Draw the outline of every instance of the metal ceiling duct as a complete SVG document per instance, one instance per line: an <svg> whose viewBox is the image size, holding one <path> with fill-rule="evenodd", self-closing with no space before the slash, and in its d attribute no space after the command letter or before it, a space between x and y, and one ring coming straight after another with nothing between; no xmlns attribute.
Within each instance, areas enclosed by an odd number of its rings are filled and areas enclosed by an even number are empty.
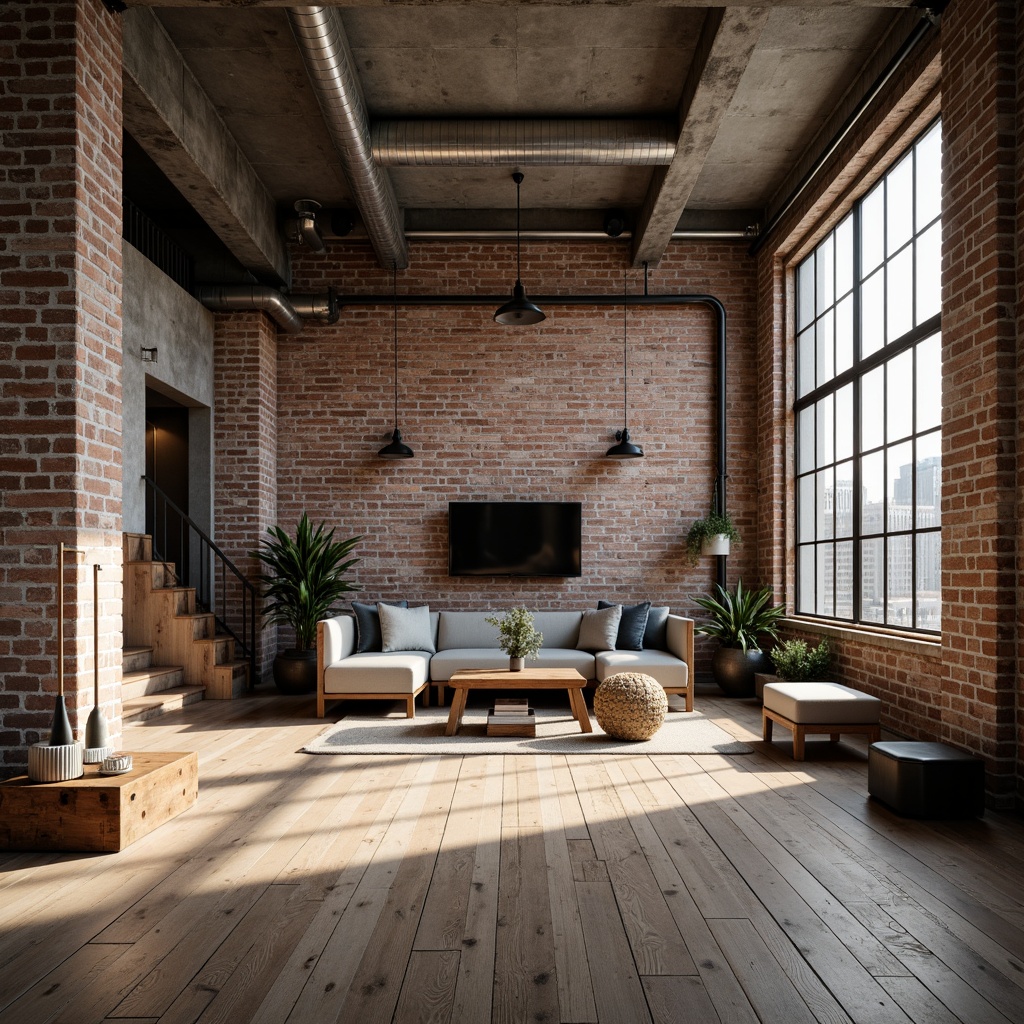
<svg viewBox="0 0 1024 1024"><path fill-rule="evenodd" d="M546 165L649 166L669 164L674 156L677 131L668 121L645 119L465 119L383 120L371 127L372 155L380 166L505 166Z"/></svg>
<svg viewBox="0 0 1024 1024"><path fill-rule="evenodd" d="M206 308L216 312L232 312L254 310L265 312L286 333L300 333L304 328L304 316L324 322L333 323L338 319L338 305L336 292L330 288L326 293L315 295L295 295L290 299L278 291L267 286L251 285L230 286L222 285L208 285L195 288L195 297Z"/></svg>
<svg viewBox="0 0 1024 1024"><path fill-rule="evenodd" d="M290 22L326 123L336 147L347 180L379 262L384 266L404 268L408 265L408 251L399 208L390 181L373 159L368 116L339 14L334 7L303 6L288 9Z"/></svg>

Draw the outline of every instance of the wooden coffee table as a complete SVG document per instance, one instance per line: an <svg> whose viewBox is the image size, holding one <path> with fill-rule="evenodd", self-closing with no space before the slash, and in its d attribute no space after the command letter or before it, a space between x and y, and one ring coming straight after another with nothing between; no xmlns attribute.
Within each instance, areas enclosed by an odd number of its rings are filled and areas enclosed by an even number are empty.
<svg viewBox="0 0 1024 1024"><path fill-rule="evenodd" d="M445 734L451 736L456 734L461 725L469 691L482 689L527 690L565 689L568 693L572 713L584 733L592 733L592 726L582 691L587 682L576 669L561 669L525 668L514 673L507 669L497 670L461 670L454 673L446 684L454 690L453 697Z"/></svg>

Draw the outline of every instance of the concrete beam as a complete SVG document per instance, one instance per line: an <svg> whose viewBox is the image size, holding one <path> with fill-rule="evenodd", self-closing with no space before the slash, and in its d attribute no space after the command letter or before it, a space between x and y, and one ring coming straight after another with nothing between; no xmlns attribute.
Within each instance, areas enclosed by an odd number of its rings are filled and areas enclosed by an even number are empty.
<svg viewBox="0 0 1024 1024"><path fill-rule="evenodd" d="M729 7L780 7L835 8L866 7L892 9L913 7L917 0L730 0ZM202 8L219 7L234 8L275 7L282 8L296 6L296 0L126 0L129 7L159 7ZM347 8L464 6L467 0L321 0L320 6ZM708 0L624 0L586 0L590 4L599 5L649 7L708 8ZM486 0L486 5L492 7L523 7L523 0ZM544 0L544 5L552 7L578 7L581 0Z"/></svg>
<svg viewBox="0 0 1024 1024"><path fill-rule="evenodd" d="M634 266L657 263L664 254L688 200L769 15L768 7L709 8L687 77L679 107L679 136L671 165L656 168L637 221L632 254Z"/></svg>
<svg viewBox="0 0 1024 1024"><path fill-rule="evenodd" d="M278 230L274 202L217 113L215 108L152 11L137 9L123 15L124 63L124 126L243 265L265 282L281 286L289 284L289 266L286 248Z"/></svg>

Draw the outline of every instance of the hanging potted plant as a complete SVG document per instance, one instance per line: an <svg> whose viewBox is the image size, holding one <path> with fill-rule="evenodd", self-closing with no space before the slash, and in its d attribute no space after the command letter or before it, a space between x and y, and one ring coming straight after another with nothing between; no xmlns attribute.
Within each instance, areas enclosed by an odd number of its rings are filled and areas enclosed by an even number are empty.
<svg viewBox="0 0 1024 1024"><path fill-rule="evenodd" d="M695 597L695 603L710 614L711 620L696 627L696 632L719 639L721 645L712 657L712 673L716 683L728 696L750 696L754 694L754 673L769 671L770 662L760 649L760 640L765 637L778 640L778 625L786 609L770 605L773 593L770 587L746 591L739 580L733 592L715 584L716 596Z"/></svg>
<svg viewBox="0 0 1024 1024"><path fill-rule="evenodd" d="M729 555L732 542L739 543L739 534L727 512L719 511L718 486L716 481L709 513L705 516L694 521L689 530L686 539L687 559L691 565L696 565L700 557Z"/></svg>
<svg viewBox="0 0 1024 1024"><path fill-rule="evenodd" d="M284 693L307 693L316 690L316 644L317 622L339 611L333 606L341 595L360 588L348 580L344 574L359 560L347 557L361 538L357 536L341 542L333 542L334 530L327 531L323 522L314 529L304 512L297 525L294 540L279 525L267 529L272 539L261 541L261 549L250 553L262 562L267 571L256 578L264 585L262 597L269 602L262 611L269 624L290 626L294 631L296 647L280 651L275 659L273 669L276 686Z"/></svg>
<svg viewBox="0 0 1024 1024"><path fill-rule="evenodd" d="M499 647L509 656L510 662L509 669L513 672L523 670L525 658L537 659L543 640L543 634L535 629L533 615L525 608L513 608L499 618L495 616L485 618L486 622L498 628L499 634L498 639Z"/></svg>

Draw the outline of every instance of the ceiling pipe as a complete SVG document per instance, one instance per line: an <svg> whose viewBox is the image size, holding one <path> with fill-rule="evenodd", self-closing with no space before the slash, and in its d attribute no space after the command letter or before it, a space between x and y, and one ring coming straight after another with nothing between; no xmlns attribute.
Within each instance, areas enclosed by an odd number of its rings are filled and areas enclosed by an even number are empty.
<svg viewBox="0 0 1024 1024"><path fill-rule="evenodd" d="M371 130L372 157L382 166L526 166L533 165L652 166L669 164L674 156L677 131L669 122L649 119L533 119L386 120L373 123Z"/></svg>
<svg viewBox="0 0 1024 1024"><path fill-rule="evenodd" d="M333 7L303 6L288 9L289 20L327 126L335 145L347 181L380 265L402 269L408 266L408 249L402 230L402 218L390 180L373 159L368 116L351 55L337 11Z"/></svg>
<svg viewBox="0 0 1024 1024"><path fill-rule="evenodd" d="M499 229L435 230L425 229L421 230L407 230L405 234L408 240L423 241L484 240L504 240L517 238L514 229ZM613 236L602 230L524 230L519 234L523 240L580 241L629 241L633 232L625 230ZM758 236L757 225L742 229L694 229L674 231L671 236L672 240L741 240L750 241Z"/></svg>
<svg viewBox="0 0 1024 1024"><path fill-rule="evenodd" d="M641 295L600 295L575 294L535 296L533 301L543 306L619 306L625 304L632 306L676 306L703 305L709 307L716 317L716 415L717 435L716 476L720 512L726 513L727 449L727 371L726 310L721 300L711 294L650 294L646 291ZM393 305L446 306L480 306L491 307L506 300L505 295L391 295L353 294L340 297L339 302L343 307ZM726 587L726 556L717 556L716 579L720 586Z"/></svg>
<svg viewBox="0 0 1024 1024"><path fill-rule="evenodd" d="M295 295L287 297L280 292L267 286L251 285L230 286L205 285L195 288L195 297L205 307L213 312L263 311L286 333L299 333L305 328L304 317L328 323L336 322L340 313L336 293L333 288L319 295Z"/></svg>

